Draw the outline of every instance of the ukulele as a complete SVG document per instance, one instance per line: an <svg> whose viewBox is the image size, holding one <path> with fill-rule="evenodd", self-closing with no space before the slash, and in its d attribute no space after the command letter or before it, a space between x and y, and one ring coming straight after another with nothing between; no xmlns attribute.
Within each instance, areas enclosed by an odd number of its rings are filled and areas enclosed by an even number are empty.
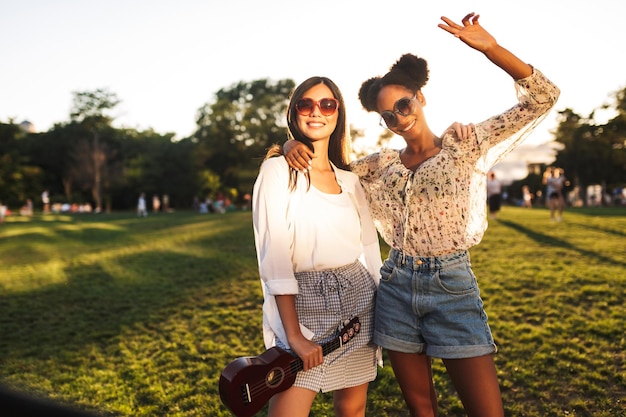
<svg viewBox="0 0 626 417"><path fill-rule="evenodd" d="M291 387L295 381L297 373L303 369L303 363L301 359L280 348L275 346L256 357L239 357L226 366L221 374L219 384L219 391L222 403L238 417L250 417L257 413L269 400L272 396ZM360 323L358 317L354 317L339 330L337 337L322 345L323 355L325 356L342 346L354 337L360 330Z"/></svg>

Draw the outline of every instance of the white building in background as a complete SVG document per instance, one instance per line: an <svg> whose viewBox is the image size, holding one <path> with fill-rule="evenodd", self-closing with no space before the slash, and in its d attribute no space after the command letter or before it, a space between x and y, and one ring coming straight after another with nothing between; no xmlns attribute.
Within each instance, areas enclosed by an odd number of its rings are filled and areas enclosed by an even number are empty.
<svg viewBox="0 0 626 417"><path fill-rule="evenodd" d="M23 120L19 125L22 130L27 133L36 133L35 125L29 121L27 120Z"/></svg>

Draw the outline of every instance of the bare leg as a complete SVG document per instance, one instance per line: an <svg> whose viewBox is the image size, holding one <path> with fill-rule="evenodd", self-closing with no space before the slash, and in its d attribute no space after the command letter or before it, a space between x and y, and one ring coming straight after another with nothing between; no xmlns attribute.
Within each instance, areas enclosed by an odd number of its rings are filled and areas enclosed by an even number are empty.
<svg viewBox="0 0 626 417"><path fill-rule="evenodd" d="M336 417L365 417L368 383L335 391L334 396L334 409Z"/></svg>
<svg viewBox="0 0 626 417"><path fill-rule="evenodd" d="M269 402L269 406L268 417L309 417L310 409L315 398L316 394L315 392L304 388L296 387L292 387L272 397Z"/></svg>
<svg viewBox="0 0 626 417"><path fill-rule="evenodd" d="M555 220L556 219L555 215L556 209L556 202L554 198L550 198L549 201L548 206L550 210L550 216L551 220Z"/></svg>
<svg viewBox="0 0 626 417"><path fill-rule="evenodd" d="M433 417L438 415L438 405L432 376L431 359L426 354L406 353L392 351L388 351L388 355L396 377L401 389L405 401L409 409L411 417Z"/></svg>
<svg viewBox="0 0 626 417"><path fill-rule="evenodd" d="M565 205L565 201L563 197L562 196L559 198L558 205L558 216L557 220L560 221L562 220L562 216Z"/></svg>
<svg viewBox="0 0 626 417"><path fill-rule="evenodd" d="M493 355L487 355L478 357L462 359L444 359L443 362L465 408L466 412L469 417L503 417L504 415L500 389L499 387Z"/></svg>

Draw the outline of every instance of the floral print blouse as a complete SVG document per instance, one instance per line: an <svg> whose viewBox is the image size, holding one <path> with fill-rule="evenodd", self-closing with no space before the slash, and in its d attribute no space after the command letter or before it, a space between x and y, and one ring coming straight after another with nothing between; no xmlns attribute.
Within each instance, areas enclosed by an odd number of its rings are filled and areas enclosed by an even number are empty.
<svg viewBox="0 0 626 417"><path fill-rule="evenodd" d="M414 171L408 169L401 163L399 150L385 149L351 163L351 170L358 175L364 188L377 229L387 244L409 256L438 256L457 251L466 250L479 243L487 227L486 206L486 174L498 161L525 138L551 110L561 91L537 69L533 69L533 74L515 82L519 102L507 111L475 125L470 137L460 142L454 134L447 134L442 137L442 149L438 154L425 161Z"/></svg>

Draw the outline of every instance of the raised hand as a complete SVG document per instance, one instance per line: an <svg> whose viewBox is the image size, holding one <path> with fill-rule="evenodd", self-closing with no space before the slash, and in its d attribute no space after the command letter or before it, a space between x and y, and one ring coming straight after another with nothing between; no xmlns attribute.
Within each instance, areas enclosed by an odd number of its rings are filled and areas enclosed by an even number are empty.
<svg viewBox="0 0 626 417"><path fill-rule="evenodd" d="M462 24L458 24L443 15L441 18L445 23L438 24L438 27L452 34L471 47L481 52L485 53L491 48L497 45L495 38L491 35L480 25L479 20L480 15L477 15L473 12L466 15L462 20Z"/></svg>
<svg viewBox="0 0 626 417"><path fill-rule="evenodd" d="M474 49L484 53L486 57L516 80L530 76L533 68L505 48L498 44L494 37L487 32L480 24L478 20L480 16L472 12L466 15L462 20L462 24L458 24L443 15L441 18L445 23L438 24L438 27L452 34L466 44Z"/></svg>

